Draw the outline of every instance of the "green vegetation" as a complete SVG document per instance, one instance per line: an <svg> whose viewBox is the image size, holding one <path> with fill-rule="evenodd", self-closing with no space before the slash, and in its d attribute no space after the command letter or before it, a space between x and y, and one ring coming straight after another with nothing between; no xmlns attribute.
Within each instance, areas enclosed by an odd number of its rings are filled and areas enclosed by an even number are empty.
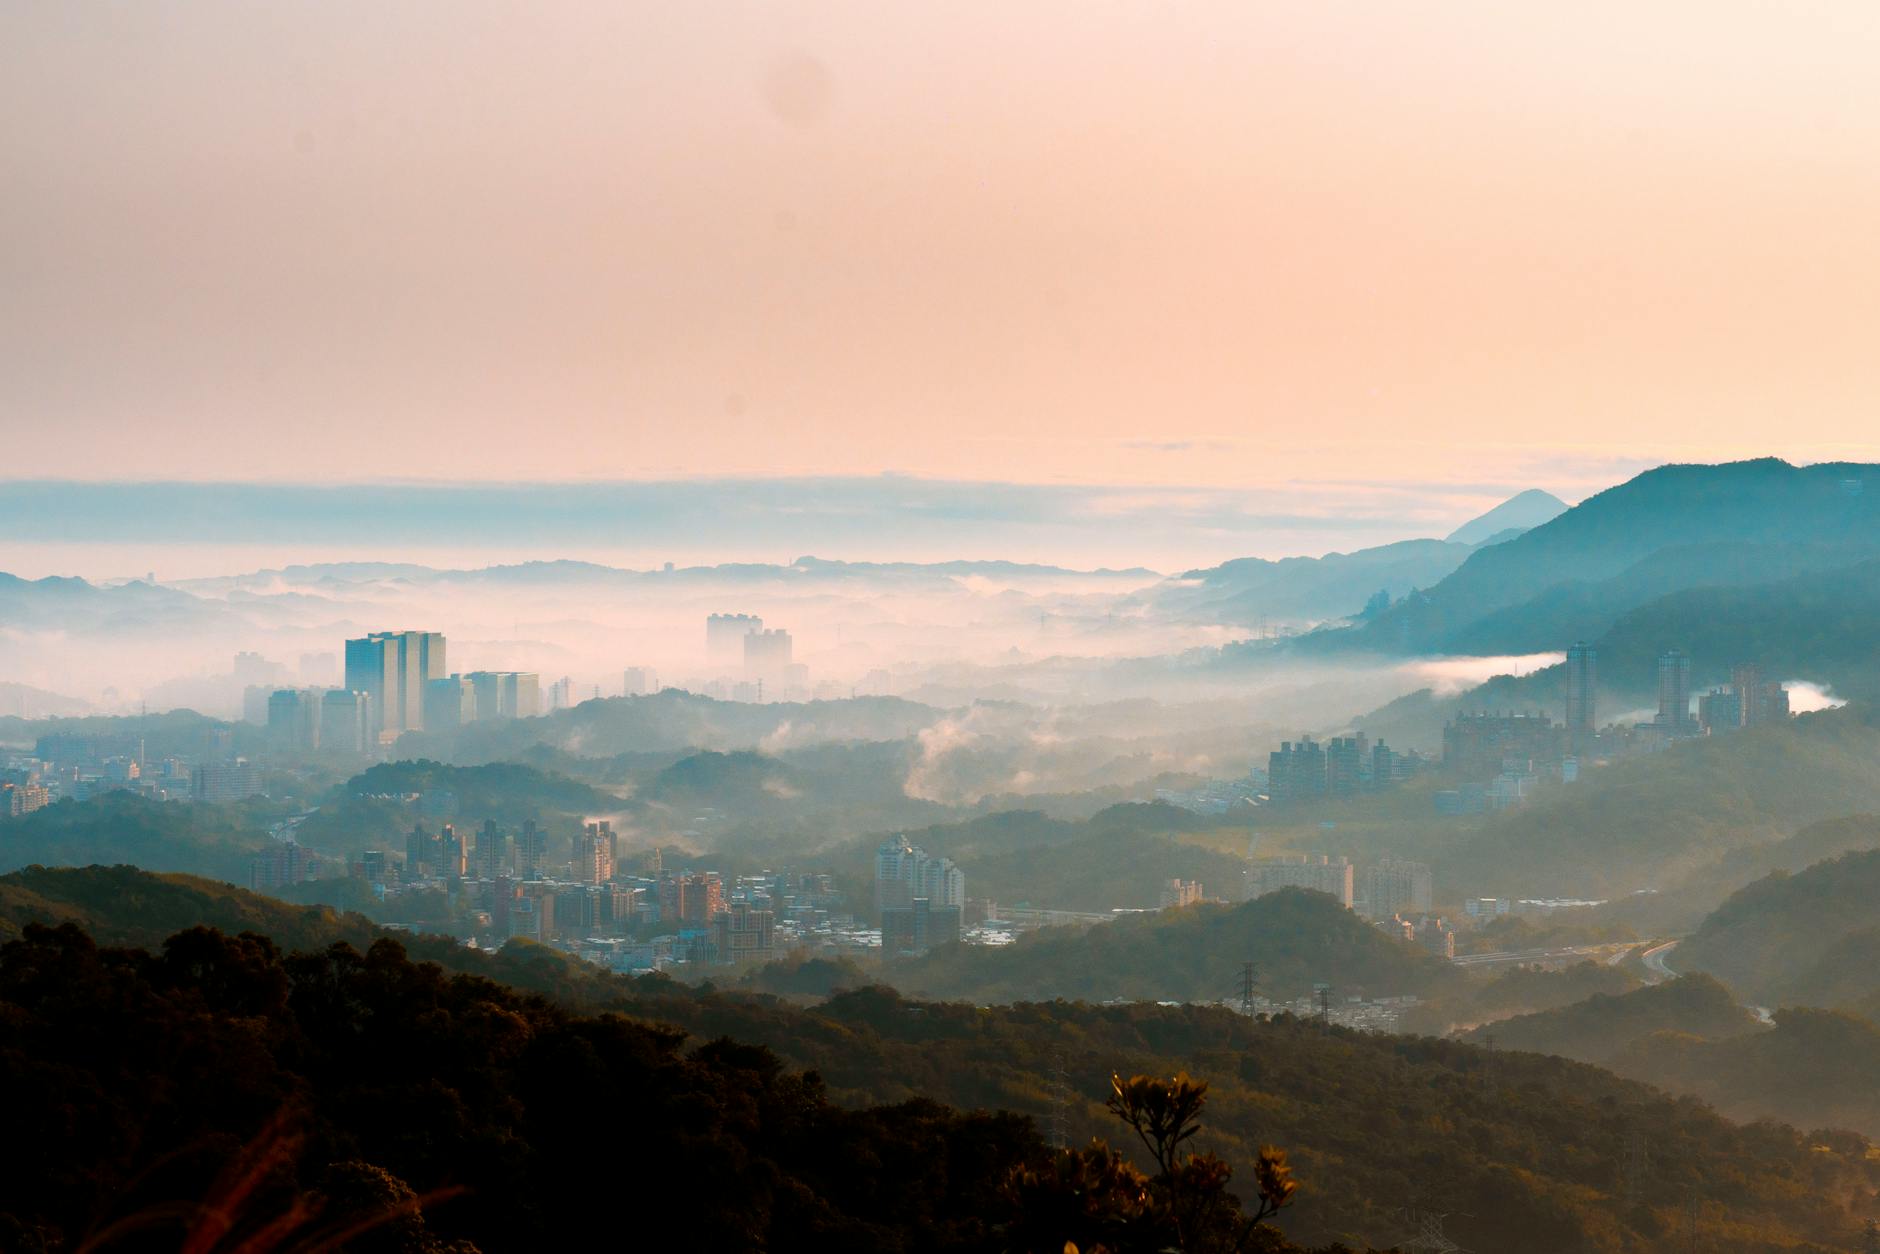
<svg viewBox="0 0 1880 1254"><path fill-rule="evenodd" d="M1799 1000L1846 1005L1880 994L1880 968L1861 960L1875 951L1875 902L1880 900L1880 850L1867 850L1821 862L1793 875L1778 871L1742 889L1718 907L1672 955L1678 969L1707 971L1765 1004L1787 1004Z"/></svg>
<svg viewBox="0 0 1880 1254"><path fill-rule="evenodd" d="M747 1142L847 1215L877 1215L829 1182L854 1172L858 1191L880 1178L848 1155L883 1154L883 1169L923 1176L904 1214L919 1223L934 1190L966 1190L1002 1133L975 1134L979 1156L954 1157L955 1129L1011 1126L906 1103L915 1099L1043 1117L1054 1105L1048 1075L1060 1063L1069 1079L1066 1113L1072 1142L1114 1133L1111 1075L1204 1076L1210 1083L1207 1125L1193 1143L1255 1178L1261 1145L1282 1145L1301 1181L1296 1201L1276 1221L1295 1241L1385 1246L1408 1237L1399 1209L1436 1188L1455 1213L1448 1233L1467 1247L1550 1254L1658 1249L1674 1230L1699 1252L1857 1249L1862 1200L1880 1187L1880 1164L1859 1138L1759 1124L1736 1127L1707 1110L1575 1062L1443 1041L1348 1032L1286 1017L1263 1022L1200 1006L1037 1004L991 1009L907 1001L884 989L851 989L810 1010L765 997L608 976L542 947L512 944L494 959L443 945L441 959L550 996L577 1015L611 1010L680 1028L698 1045L726 1037L773 1049L788 1068L814 1069L853 1126L826 1124L828 1144ZM326 957L305 968L339 984L371 1018L354 1055L373 1072L368 1096L343 1068L317 1072L317 1112L349 1111L350 1155L392 1172L420 1191L500 1170L503 1182L462 1200L485 1207L561 1186L551 1177L562 1092L577 1090L580 1126L625 1126L669 1142L667 1107L594 1068L621 1066L606 1041L630 1039L639 1028L544 1016L503 993L414 973L383 949L357 967ZM123 1041L144 1067L175 1056L227 1068L256 1055L210 1048L175 1054L162 1015L133 1034L86 1026L97 1048ZM287 909L226 887L148 876L152 904L186 915L197 891L225 894L257 911ZM101 911L136 872L43 872ZM1624 1201L1622 1141L1635 1130L1651 1145L1652 1183L1641 1203ZM739 1223L749 1177L683 1156L673 1162L708 1177ZM201 1091L193 1068L154 1088L134 1066L129 1091L183 1103ZM85 1153L121 1155L132 1142L109 1122L89 1122ZM543 1058L568 1071L566 1086L516 1088L520 1070ZM684 1129L714 1145L721 1100L706 1093ZM440 1237L475 1232L449 1202L425 1211ZM347 1040L355 1012L335 1010L319 1041ZM679 1096L699 1093L686 1071L647 1079ZM560 1165L568 1185L605 1192L584 1164ZM982 1219L997 1203L954 1192L946 1203ZM519 1096L505 1124L486 1123L494 1095ZM893 1216L860 1246L897 1248ZM452 1136L399 1137L395 1130L437 1127L447 1110ZM201 978L227 990L249 987L208 964ZM633 1177L663 1191L670 1181L658 1164ZM769 1126L762 1082L743 1091ZM708 1069L719 1065L713 1046L689 1056ZM170 1196L199 1197L201 1186L177 1182ZM399 1034L422 1028L436 1044L404 1041ZM219 1145L240 1146L249 1133L231 1130ZM492 1160L457 1169L459 1152ZM591 1138L569 1130L567 1145L586 1147ZM42 1180L20 1164L8 1179ZM686 1198L684 1178L660 1195ZM252 1106L254 1127L274 1111ZM198 996L185 981L169 996Z"/></svg>
<svg viewBox="0 0 1880 1254"><path fill-rule="evenodd" d="M1246 835L1238 820L1206 818L1167 804L1115 804L1082 821L1053 818L1038 810L1005 811L963 822L907 831L908 839L929 853L948 857L960 864L973 894L1005 905L1026 904L1046 908L1087 911L1157 907L1161 891L1170 878L1200 881L1208 893L1238 895L1244 863L1242 857L1190 841L1194 833L1208 832L1244 847ZM854 842L838 855L847 881L864 901L878 835Z"/></svg>
<svg viewBox="0 0 1880 1254"><path fill-rule="evenodd" d="M1464 1039L1480 1043L1492 1035L1498 1047L1542 1052L1607 1066L1641 1039L1657 1032L1672 1032L1690 1040L1718 1040L1758 1031L1756 1016L1738 1004L1728 988L1708 977L1694 975L1616 994L1597 993L1575 1004L1513 1017L1475 1030Z"/></svg>
<svg viewBox="0 0 1880 1254"><path fill-rule="evenodd" d="M1780 1118L1805 1126L1849 1128L1868 1136L1880 1135L1880 1030L1869 1020L1845 1012L1791 1007L1774 1012L1775 1029L1710 1040L1672 1031L1642 1038L1610 1062L1615 1070L1668 1090L1697 1096L1733 1119Z"/></svg>
<svg viewBox="0 0 1880 1254"><path fill-rule="evenodd" d="M373 766L336 789L333 800L364 796L449 792L455 795L461 812L510 824L545 813L584 814L610 812L619 806L619 798L576 780L515 763L495 763L459 768L428 760L405 760Z"/></svg>
<svg viewBox="0 0 1880 1254"><path fill-rule="evenodd" d="M1470 1027L1514 1016L1568 1006L1595 995L1617 995L1638 987L1640 979L1620 967L1588 961L1556 971L1535 966L1520 966L1423 1001L1406 1012L1399 1025L1405 1032L1445 1035L1458 1027Z"/></svg>
<svg viewBox="0 0 1880 1254"><path fill-rule="evenodd" d="M1288 888L1237 906L1208 904L1128 916L1086 928L1047 928L1026 934L1006 947L945 946L919 958L888 964L883 978L910 993L991 1003L1038 999L1225 1001L1231 998L1242 962L1256 962L1262 994L1285 1001L1311 995L1315 983L1330 983L1341 996L1395 996L1430 992L1461 978L1447 964L1366 924L1327 895Z"/></svg>
<svg viewBox="0 0 1880 1254"><path fill-rule="evenodd" d="M0 872L37 864L53 866L129 863L154 871L178 871L230 880L246 880L251 856L268 844L266 805L214 805L153 801L125 792L107 792L83 802L63 801L16 819L0 820Z"/></svg>
<svg viewBox="0 0 1880 1254"><path fill-rule="evenodd" d="M1692 879L1729 892L1731 872L1742 875L1740 847L1772 846L1807 823L1880 808L1880 774L1871 765L1880 755L1880 734L1865 709L1850 707L1799 717L1790 723L1679 743L1662 752L1625 760L1590 772L1575 784L1542 788L1530 805L1492 817L1434 858L1440 883L1487 895L1541 894L1553 896L1622 897L1637 890L1672 888Z"/></svg>

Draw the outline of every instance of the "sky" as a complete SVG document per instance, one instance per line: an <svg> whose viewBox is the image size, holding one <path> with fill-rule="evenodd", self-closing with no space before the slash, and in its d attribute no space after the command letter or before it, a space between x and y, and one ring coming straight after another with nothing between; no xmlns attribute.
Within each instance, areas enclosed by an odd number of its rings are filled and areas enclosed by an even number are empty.
<svg viewBox="0 0 1880 1254"><path fill-rule="evenodd" d="M729 483L795 484L817 508L836 478L878 503L829 539L774 512L723 545L736 557L811 540L832 556L883 557L1006 541L1017 556L1175 567L1232 555L1313 552L1445 531L1515 490L1541 486L1573 501L1659 461L1880 459L1880 357L1870 346L1880 299L1880 6L1859 2L1447 3L739 3L113 3L23 0L0 8L0 477L18 480L693 485L706 504ZM905 483L1084 491L1063 527L964 528L898 505ZM35 542L50 565L77 544L135 563L134 547L53 535ZM611 547L651 557L660 537Z"/></svg>

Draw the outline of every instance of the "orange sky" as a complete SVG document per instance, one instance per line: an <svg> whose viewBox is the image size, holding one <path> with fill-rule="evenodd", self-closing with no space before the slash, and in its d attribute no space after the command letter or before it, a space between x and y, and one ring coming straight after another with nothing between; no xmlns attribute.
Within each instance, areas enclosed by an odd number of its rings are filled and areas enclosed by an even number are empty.
<svg viewBox="0 0 1880 1254"><path fill-rule="evenodd" d="M1387 481L1543 486L1572 498L1656 459L1879 457L1880 7L1869 3L1195 3L443 3L109 4L64 0L0 8L0 419L11 476L266 478L620 478L897 472L960 479L1229 487Z"/></svg>

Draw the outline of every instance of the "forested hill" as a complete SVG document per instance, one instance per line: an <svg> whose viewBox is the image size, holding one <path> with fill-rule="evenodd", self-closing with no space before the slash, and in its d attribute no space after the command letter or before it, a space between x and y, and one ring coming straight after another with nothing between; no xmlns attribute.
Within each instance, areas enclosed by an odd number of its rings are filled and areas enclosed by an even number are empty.
<svg viewBox="0 0 1880 1254"><path fill-rule="evenodd" d="M1858 1249L1860 1202L1880 1188L1880 1165L1860 1138L1762 1125L1743 1127L1585 1065L1434 1040L1352 1033L1290 1018L1262 1021L1203 1007L1031 1005L989 1009L908 1001L884 989L854 989L810 1010L653 979L611 978L537 946L513 945L493 960L450 946L449 959L551 993L567 1011L530 1004L482 981L450 984L383 946L362 959L356 947L282 964L251 945L228 950L197 938L153 965L112 958L99 967L64 940L0 956L0 997L27 1011L0 1015L0 1033L32 1033L32 1056L60 1059L57 1072L1 1072L16 1118L85 1130L68 1140L7 1140L7 1187L45 1179L48 1161L76 1168L77 1187L13 1189L4 1207L96 1209L202 1196L232 1153L268 1126L283 1086L308 1094L313 1127L294 1184L329 1191L344 1183L313 1156L342 1137L346 1154L423 1192L467 1186L469 1194L425 1209L430 1241L474 1240L491 1249L539 1248L588 1235L570 1226L613 1211L593 1207L629 1171L638 1192L678 1201L709 1185L693 1247L754 1248L744 1224L763 1229L773 1249L1001 1249L971 1224L998 1213L984 1182L1036 1139L1009 1124L901 1102L916 1098L1043 1117L1055 1102L1050 1072L1062 1066L1070 1140L1114 1133L1103 1104L1111 1074L1190 1072L1212 1085L1200 1147L1244 1168L1265 1142L1286 1147L1304 1185L1283 1226L1302 1243L1386 1247L1408 1238L1401 1209L1435 1193L1457 1212L1448 1234L1468 1248L1542 1254L1648 1250L1676 1230L1699 1252ZM99 912L138 872L38 872L41 894ZM132 1192L117 1186L140 1170L138 1133L210 1138L214 1160L188 1154ZM1640 1204L1624 1202L1623 1141L1635 1130L1655 1146L1652 1191ZM142 927L204 905L168 876L149 886ZM335 924L223 889L248 924L299 918L312 936ZM771 1047L787 1068L815 1069L842 1110L831 1110L773 1063L720 1037ZM695 1046L688 1052L621 1019L580 1019L604 1008L679 1027ZM590 1154L595 1127L633 1129L618 1153ZM82 1118L51 1120L59 1100L90 1102ZM80 1073L101 1078L96 1098L65 1088ZM136 1013L135 1029L109 1017Z"/></svg>
<svg viewBox="0 0 1880 1254"><path fill-rule="evenodd" d="M1256 962L1262 994L1282 1002L1309 996L1317 983L1331 984L1339 995L1391 996L1431 992L1456 980L1452 968L1418 948L1385 935L1324 894L1289 888L1236 906L1209 904L1118 917L1116 921L1083 928L1048 928L1029 933L1006 947L949 946L887 968L887 979L913 994L994 1002L1040 999L1222 1001L1232 997L1243 962Z"/></svg>
<svg viewBox="0 0 1880 1254"><path fill-rule="evenodd" d="M1695 975L1617 994L1597 994L1573 1004L1506 1019L1475 1030L1466 1039L1479 1043L1491 1041L1499 1048L1537 1051L1607 1065L1641 1039L1657 1032L1675 1032L1693 1040L1723 1039L1760 1030L1755 1014L1738 1004L1729 989L1711 978Z"/></svg>
<svg viewBox="0 0 1880 1254"><path fill-rule="evenodd" d="M1662 551L1710 548L1682 580L1672 568L1640 581L1640 595L1658 596L1711 581L1732 550L1769 581L1792 574L1795 547L1826 554L1825 563L1846 565L1880 554L1880 501L1873 493L1845 488L1847 481L1880 482L1880 466L1830 464L1796 467L1772 458L1724 465L1673 465L1656 468L1588 499L1559 516L1505 543L1483 547L1434 587L1407 598L1342 639L1327 638L1323 644L1404 652L1457 649L1476 624L1567 584L1612 580ZM1631 607L1609 596L1598 604L1609 615ZM1780 560L1764 560L1757 554L1766 546Z"/></svg>
<svg viewBox="0 0 1880 1254"><path fill-rule="evenodd" d="M1679 969L1708 971L1738 988L1746 995L1768 1004L1856 1004L1880 994L1880 969L1858 957L1880 952L1880 919L1874 906L1880 901L1880 849L1867 849L1820 862L1794 874L1774 873L1734 894L1705 919L1694 935L1682 942L1675 953Z"/></svg>

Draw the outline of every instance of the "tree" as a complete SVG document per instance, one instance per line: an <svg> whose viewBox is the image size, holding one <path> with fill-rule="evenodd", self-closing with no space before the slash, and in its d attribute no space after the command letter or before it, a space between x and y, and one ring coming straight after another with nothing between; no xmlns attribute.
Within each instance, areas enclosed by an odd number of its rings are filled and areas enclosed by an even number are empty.
<svg viewBox="0 0 1880 1254"><path fill-rule="evenodd" d="M1183 1154L1182 1146L1198 1133L1208 1085L1181 1073L1167 1080L1149 1076L1113 1077L1108 1108L1135 1132L1158 1170L1148 1177L1100 1139L1083 1149L1058 1153L1043 1167L1020 1168L1009 1178L1006 1193L1019 1215L1010 1232L1014 1249L1071 1254L1133 1254L1174 1249L1186 1254L1229 1254L1284 1245L1261 1225L1290 1202L1297 1188L1283 1150L1262 1146L1254 1169L1260 1204L1250 1217L1227 1189L1233 1168L1214 1154ZM1254 1246L1256 1229L1265 1233Z"/></svg>

